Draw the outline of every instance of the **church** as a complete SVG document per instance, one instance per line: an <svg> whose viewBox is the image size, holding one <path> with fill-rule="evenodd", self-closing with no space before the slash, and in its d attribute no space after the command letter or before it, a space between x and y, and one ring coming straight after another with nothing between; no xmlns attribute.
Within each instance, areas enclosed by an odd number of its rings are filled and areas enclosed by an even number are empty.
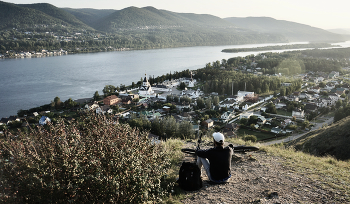
<svg viewBox="0 0 350 204"><path fill-rule="evenodd" d="M140 96L147 97L153 97L155 94L150 84L147 79L146 75L145 73L145 77L141 86L139 89L138 95L139 94Z"/></svg>

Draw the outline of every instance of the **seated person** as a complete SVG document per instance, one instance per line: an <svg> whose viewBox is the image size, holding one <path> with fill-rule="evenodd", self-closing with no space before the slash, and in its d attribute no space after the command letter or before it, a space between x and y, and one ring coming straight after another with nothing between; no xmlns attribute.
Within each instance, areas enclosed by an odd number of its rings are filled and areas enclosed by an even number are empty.
<svg viewBox="0 0 350 204"><path fill-rule="evenodd" d="M217 183L225 183L230 179L231 175L231 160L233 153L233 146L231 145L224 148L224 134L217 132L213 133L214 147L206 150L202 150L200 149L196 151L198 157L197 160L197 164L201 170L201 168L203 165L210 181Z"/></svg>

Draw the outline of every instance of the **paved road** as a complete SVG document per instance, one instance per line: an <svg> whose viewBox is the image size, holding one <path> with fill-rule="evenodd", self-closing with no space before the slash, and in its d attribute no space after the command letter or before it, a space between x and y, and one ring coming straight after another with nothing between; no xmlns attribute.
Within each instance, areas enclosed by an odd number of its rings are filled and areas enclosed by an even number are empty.
<svg viewBox="0 0 350 204"><path fill-rule="evenodd" d="M283 143L290 142L288 141L294 140L304 135L309 132L305 132L307 133L298 134L289 136L289 137L283 139L271 141L270 142L262 143L264 145L270 145L274 144ZM321 123L313 123L316 125L311 129L314 130L318 129L324 125L328 125L332 123L334 118L335 117L330 117L332 118L329 118L323 122Z"/></svg>

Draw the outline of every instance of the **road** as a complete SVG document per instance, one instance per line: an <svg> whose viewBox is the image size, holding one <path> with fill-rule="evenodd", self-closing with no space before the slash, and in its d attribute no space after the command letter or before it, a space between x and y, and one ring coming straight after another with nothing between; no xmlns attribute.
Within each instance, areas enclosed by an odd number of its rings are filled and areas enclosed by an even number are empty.
<svg viewBox="0 0 350 204"><path fill-rule="evenodd" d="M270 141L271 142L261 143L264 145L271 145L280 143L284 143L288 142L292 140L294 140L308 133L309 132L307 132L300 134L292 135L286 138L278 140ZM323 122L321 123L314 123L315 126L311 129L314 130L321 128L324 125L328 125L332 123L334 119L334 117L330 117L332 118L329 118Z"/></svg>

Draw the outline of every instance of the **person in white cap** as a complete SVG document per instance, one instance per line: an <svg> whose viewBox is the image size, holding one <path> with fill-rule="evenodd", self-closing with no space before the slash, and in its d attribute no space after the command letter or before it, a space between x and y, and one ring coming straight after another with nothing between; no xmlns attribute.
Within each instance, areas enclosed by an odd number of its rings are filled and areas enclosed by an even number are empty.
<svg viewBox="0 0 350 204"><path fill-rule="evenodd" d="M230 145L224 148L224 141L225 139L223 134L218 132L213 133L214 147L206 150L202 150L200 149L196 151L197 156L197 164L201 170L203 165L210 181L217 183L225 183L230 179L231 175L231 160L233 153L233 147L234 146Z"/></svg>

